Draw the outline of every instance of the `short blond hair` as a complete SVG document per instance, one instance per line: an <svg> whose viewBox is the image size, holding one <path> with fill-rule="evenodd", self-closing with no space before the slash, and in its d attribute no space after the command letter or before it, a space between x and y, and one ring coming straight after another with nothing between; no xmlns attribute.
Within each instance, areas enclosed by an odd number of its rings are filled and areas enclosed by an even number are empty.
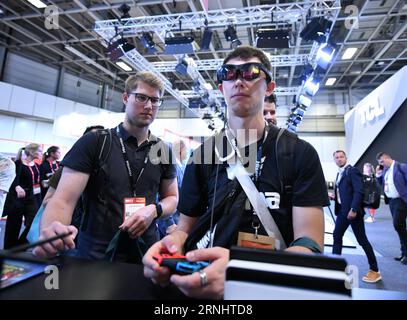
<svg viewBox="0 0 407 320"><path fill-rule="evenodd" d="M125 83L125 92L130 93L134 90L136 90L138 86L139 83L142 82L154 88L159 90L161 97L164 93L164 84L159 77L154 74L154 73L147 71L140 71L135 74L128 77Z"/></svg>

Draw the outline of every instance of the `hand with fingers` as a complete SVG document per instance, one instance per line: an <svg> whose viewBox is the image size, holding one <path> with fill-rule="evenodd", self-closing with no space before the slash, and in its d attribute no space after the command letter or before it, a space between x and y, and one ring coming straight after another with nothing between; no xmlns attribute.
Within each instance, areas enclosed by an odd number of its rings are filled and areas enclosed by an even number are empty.
<svg viewBox="0 0 407 320"><path fill-rule="evenodd" d="M119 228L123 231L129 233L130 238L134 239L135 238L141 236L147 229L150 226L157 214L155 205L148 205L136 211L131 217L127 218L123 224Z"/></svg>
<svg viewBox="0 0 407 320"><path fill-rule="evenodd" d="M227 264L229 260L229 250L221 247L213 247L215 248L193 250L187 253L186 258L190 261L211 261L208 267L192 274L183 276L174 274L170 276L170 281L180 289L187 296L196 298L213 299L222 299L224 292L226 269Z"/></svg>
<svg viewBox="0 0 407 320"><path fill-rule="evenodd" d="M39 257L46 258L51 258L56 256L60 252L71 249L75 248L74 240L78 232L77 228L73 226L67 226L58 221L54 221L49 227L42 229L39 240L47 239L58 235L67 233L71 233L70 235L60 239L35 247L33 251L33 254Z"/></svg>
<svg viewBox="0 0 407 320"><path fill-rule="evenodd" d="M170 283L170 279L171 273L169 268L160 265L154 257L157 255L165 253L172 254L182 254L182 250L183 244L185 240L185 236L180 233L180 231L176 231L171 234L165 237L160 241L151 246L144 256L142 260L144 267L144 276L151 279L155 283L161 285L162 287L166 286Z"/></svg>

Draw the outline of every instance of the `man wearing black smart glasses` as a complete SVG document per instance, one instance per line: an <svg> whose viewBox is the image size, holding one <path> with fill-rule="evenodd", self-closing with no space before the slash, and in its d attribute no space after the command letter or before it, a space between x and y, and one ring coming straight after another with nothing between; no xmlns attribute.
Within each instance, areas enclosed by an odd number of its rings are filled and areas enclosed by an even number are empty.
<svg viewBox="0 0 407 320"><path fill-rule="evenodd" d="M40 256L52 256L59 252L76 247L74 241L78 229L71 225L72 212L79 197L83 191L84 215L77 246L79 257L94 259L105 259L139 263L146 249L158 240L155 219L168 216L175 211L178 199L178 192L175 166L167 161L151 157L160 155L152 151L161 150L161 157L166 157L164 143L150 133L149 127L156 117L163 100L164 87L162 81L151 72L140 72L126 79L123 101L125 105L125 117L124 122L106 132L89 133L80 138L65 157L62 163L64 169L57 190L45 209L41 223L41 238L49 238L59 234L72 232L71 236L34 249L34 253Z"/></svg>
<svg viewBox="0 0 407 320"><path fill-rule="evenodd" d="M263 105L265 97L271 95L275 87L271 74L271 66L269 60L263 51L252 47L242 46L230 53L225 59L217 74L220 89L224 96L227 106L227 122L225 130L211 138L195 151L190 162L186 168L178 208L181 213L177 230L150 248L143 259L145 275L157 283L164 284L171 282L189 296L203 298L222 298L224 289L225 271L231 245L262 248L276 248L278 243L281 249L304 253L323 252L324 221L322 207L329 204L326 191L325 181L318 155L312 146L296 136L271 125L267 125L263 117ZM184 253L190 261L211 261L210 265L201 270L190 275L171 275L167 267L162 267L153 259L153 255L161 252ZM264 200L264 210L255 210L251 204L256 202L248 199L249 190L244 192L235 178L238 174L234 169L238 160L243 164L255 187ZM279 232L281 237L273 239L269 224L262 222L272 216L277 227L275 235ZM209 157L204 153L211 149ZM286 152L277 151L277 146ZM215 160L208 163L208 159ZM264 215L257 212L262 211Z"/></svg>

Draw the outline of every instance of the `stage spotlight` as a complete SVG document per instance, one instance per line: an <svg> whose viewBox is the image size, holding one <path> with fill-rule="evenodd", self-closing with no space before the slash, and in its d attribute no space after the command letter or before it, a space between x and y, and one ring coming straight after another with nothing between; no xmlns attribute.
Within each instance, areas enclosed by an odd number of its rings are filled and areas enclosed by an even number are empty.
<svg viewBox="0 0 407 320"><path fill-rule="evenodd" d="M256 42L256 47L261 48L289 48L289 30L282 30L262 29L258 29L256 33L256 37L255 44Z"/></svg>
<svg viewBox="0 0 407 320"><path fill-rule="evenodd" d="M302 118L300 119L301 121L304 115L306 110L300 107L297 107L293 113L295 115L297 115L295 116Z"/></svg>
<svg viewBox="0 0 407 320"><path fill-rule="evenodd" d="M105 54L108 56L111 61L115 61L119 59L121 57L127 52L133 50L135 47L131 44L127 42L123 37L112 43L108 45L108 46L105 50Z"/></svg>
<svg viewBox="0 0 407 320"><path fill-rule="evenodd" d="M175 36L173 37L166 37L165 40L165 49L164 53L166 54L170 54L174 55L179 54L192 54L194 53L194 49L193 45L194 39L192 36Z"/></svg>
<svg viewBox="0 0 407 320"><path fill-rule="evenodd" d="M287 123L287 130L293 133L296 133L297 129L296 125L292 123Z"/></svg>
<svg viewBox="0 0 407 320"><path fill-rule="evenodd" d="M313 77L311 77L305 82L304 87L305 92L308 94L308 95L313 97L317 92L319 90L320 84L318 80Z"/></svg>
<svg viewBox="0 0 407 320"><path fill-rule="evenodd" d="M300 37L306 41L316 41L320 43L326 42L326 35L329 31L332 25L332 21L330 21L322 17L315 17L308 23L300 33Z"/></svg>
<svg viewBox="0 0 407 320"><path fill-rule="evenodd" d="M126 19L131 17L129 13L130 9L131 9L127 4L123 3L118 9L122 14L120 18L121 19Z"/></svg>
<svg viewBox="0 0 407 320"><path fill-rule="evenodd" d="M316 59L318 66L326 70L328 66L332 61L335 52L335 48L328 44L326 43L321 45L317 52Z"/></svg>
<svg viewBox="0 0 407 320"><path fill-rule="evenodd" d="M243 43L238 39L236 29L231 25L230 24L224 32L225 37L228 42L231 42L231 49L235 49L241 45Z"/></svg>
<svg viewBox="0 0 407 320"><path fill-rule="evenodd" d="M202 37L202 38L200 46L201 50L209 50L213 33L213 31L207 27L205 27Z"/></svg>
<svg viewBox="0 0 407 320"><path fill-rule="evenodd" d="M155 47L155 42L154 42L152 34L144 31L140 39L143 45L148 51L148 53L153 54L158 51L157 50Z"/></svg>
<svg viewBox="0 0 407 320"><path fill-rule="evenodd" d="M312 100L308 97L304 95L300 95L299 100L298 98L298 103L306 109L309 108L312 102Z"/></svg>
<svg viewBox="0 0 407 320"><path fill-rule="evenodd" d="M314 70L311 64L308 63L304 68L302 73L299 79L299 84L301 85L303 81L306 81L310 75L314 72Z"/></svg>
<svg viewBox="0 0 407 320"><path fill-rule="evenodd" d="M175 68L175 72L179 73L181 75L187 75L188 73L188 62L183 58L179 60L178 63Z"/></svg>

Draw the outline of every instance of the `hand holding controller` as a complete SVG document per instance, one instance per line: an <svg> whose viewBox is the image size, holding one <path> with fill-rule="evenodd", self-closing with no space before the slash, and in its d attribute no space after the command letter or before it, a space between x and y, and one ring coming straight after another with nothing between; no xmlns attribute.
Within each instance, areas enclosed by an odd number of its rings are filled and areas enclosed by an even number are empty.
<svg viewBox="0 0 407 320"><path fill-rule="evenodd" d="M174 254L156 254L152 256L158 263L161 266L165 266L169 268L171 272L182 275L191 274L204 268L210 264L205 261L196 261L194 262L188 261L184 255Z"/></svg>

